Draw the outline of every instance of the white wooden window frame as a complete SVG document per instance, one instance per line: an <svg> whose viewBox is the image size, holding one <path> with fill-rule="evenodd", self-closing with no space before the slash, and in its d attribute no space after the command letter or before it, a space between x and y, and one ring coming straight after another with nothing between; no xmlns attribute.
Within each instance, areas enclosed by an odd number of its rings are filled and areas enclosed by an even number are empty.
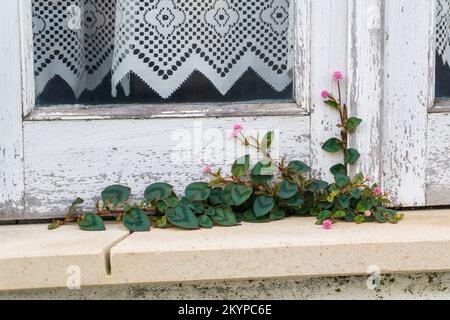
<svg viewBox="0 0 450 320"><path fill-rule="evenodd" d="M140 137L145 136L161 139L155 132L191 125L189 118L203 119L202 125L224 128L236 121L244 121L248 125L276 126L283 128L282 137L285 151L290 156L308 159L314 168L316 177L331 179L327 169L339 158L325 154L320 147L325 140L338 133L337 116L324 107L319 94L322 89L333 88L330 73L337 68L348 74L347 98L353 115L362 117L365 121L356 138L350 142L363 153L358 167L380 181L386 190L390 190L396 204L404 206L426 206L428 112L434 102L434 0L297 0L297 37L302 39L296 49L296 103L281 105L238 105L218 106L196 105L192 108L173 109L169 106L156 108L141 106L94 108L71 107L65 110L55 108L35 109L32 59L31 0L3 0L0 16L0 34L3 40L0 47L0 86L2 90L0 123L0 220L48 217L56 215L74 193L95 195L107 182L127 179L141 188L148 180L140 181L129 173L154 165L159 167L143 173L142 177L159 179L169 169L160 164L159 152L142 159L138 146L147 142ZM91 152L92 162L87 164L77 159L84 152ZM101 173L106 167L114 171L114 177ZM198 172L187 172L185 177L194 176L198 179ZM110 144L104 132L108 133L115 142ZM110 148L96 152L106 144Z"/></svg>

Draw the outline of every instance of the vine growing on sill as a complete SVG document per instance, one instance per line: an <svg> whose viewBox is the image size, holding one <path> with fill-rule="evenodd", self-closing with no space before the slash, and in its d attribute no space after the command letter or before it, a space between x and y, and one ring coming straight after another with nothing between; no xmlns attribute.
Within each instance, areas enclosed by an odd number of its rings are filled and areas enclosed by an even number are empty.
<svg viewBox="0 0 450 320"><path fill-rule="evenodd" d="M94 212L83 213L80 208L84 201L78 198L72 203L64 219L52 221L48 229L55 229L67 223L76 222L82 230L91 231L105 230L104 218L113 217L132 232L149 231L151 227L165 228L173 226L185 229L211 228L215 225L227 227L238 225L242 222L261 223L279 220L294 216L298 217L313 216L324 229L330 229L336 222L343 221L361 223L365 222L396 223L403 218L397 212L386 207L390 203L387 193L383 193L377 184L371 184L371 179L359 173L353 178L348 176L349 166L357 162L360 156L358 151L348 146L349 134L355 132L363 120L353 117L349 118L347 106L342 102L341 88L342 74L335 71L333 78L338 88L338 99L326 90L321 93L324 103L340 113L340 138L331 138L322 145L323 150L332 153L343 152L343 162L334 166L330 169L335 181L330 183L310 177L311 167L299 160L286 161L286 157L278 161L271 157L271 148L275 132L268 132L262 138L246 136L242 125L235 125L231 137L246 146L256 149L263 159L252 166L250 155L244 155L233 163L230 175L224 175L221 169L214 170L209 165L202 172L210 177L209 182L194 182L188 185L182 197L176 194L172 185L159 182L146 187L141 203L129 202L131 189L125 186L117 185L110 186L103 190Z"/></svg>

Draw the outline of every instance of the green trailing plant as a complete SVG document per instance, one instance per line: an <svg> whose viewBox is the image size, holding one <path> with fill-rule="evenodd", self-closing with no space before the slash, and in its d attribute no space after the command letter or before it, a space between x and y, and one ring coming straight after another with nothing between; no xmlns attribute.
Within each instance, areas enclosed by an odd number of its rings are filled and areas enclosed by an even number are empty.
<svg viewBox="0 0 450 320"><path fill-rule="evenodd" d="M371 179L359 174L352 178L348 174L350 165L354 165L360 156L358 151L348 147L348 136L356 130L363 120L348 116L347 106L342 103L340 83L343 75L336 71L332 78L337 82L339 97L337 99L327 91L322 92L325 104L339 112L341 134L339 138L331 138L323 144L323 150L332 153L343 152L343 162L332 167L331 171L335 180L330 183L310 177L311 166L299 160L286 161L286 157L278 161L272 158L271 149L274 138L274 132L268 132L261 138L245 135L242 125L235 125L231 137L248 148L254 148L260 156L254 164L250 155L243 155L232 164L230 175L224 175L221 169L214 170L208 165L202 172L210 177L209 181L193 182L187 186L183 196L179 196L172 185L160 182L149 185L145 190L141 201L137 203L130 201L131 189L125 186L115 185L105 188L101 193L101 200L97 201L95 211L83 213L80 206L85 202L79 197L72 203L63 219L54 221L49 225L49 229L55 229L67 223L76 222L83 231L100 231L105 230L104 220L112 218L121 223L130 231L137 232L149 231L151 227L165 228L176 227L191 230L216 226L230 227L238 225L242 222L261 223L279 220L294 216L313 216L317 218L317 223L328 229L339 220L358 223L375 221L396 223L403 217L396 212L385 207L390 204L386 193L382 193L377 184L371 184Z"/></svg>
<svg viewBox="0 0 450 320"><path fill-rule="evenodd" d="M341 220L359 223L377 221L381 223L389 222L396 223L404 217L396 212L386 207L391 204L387 193L382 192L378 184L372 183L372 179L360 173L353 177L349 177L349 168L359 160L361 154L355 149L349 147L349 135L354 134L363 121L363 120L356 117L349 117L347 105L342 101L341 84L343 77L341 72L337 71L333 75L333 80L337 83L338 96L337 98L325 89L321 95L324 100L324 103L334 110L339 113L340 119L338 126L340 130L340 138L335 137L331 138L324 143L322 147L323 150L330 153L342 153L343 157L342 162L333 166L330 170L334 177L334 182L328 186L326 198L321 204L322 208L320 213L317 217L317 224L324 224L324 226L329 228L334 222Z"/></svg>

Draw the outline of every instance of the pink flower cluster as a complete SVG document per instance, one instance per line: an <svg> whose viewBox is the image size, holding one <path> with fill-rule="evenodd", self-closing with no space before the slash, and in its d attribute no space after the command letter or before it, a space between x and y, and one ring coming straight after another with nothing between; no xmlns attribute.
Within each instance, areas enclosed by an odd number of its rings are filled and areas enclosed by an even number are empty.
<svg viewBox="0 0 450 320"><path fill-rule="evenodd" d="M233 131L231 135L232 140L233 139L237 138L237 137L243 130L244 129L243 126L239 124L235 124L233 127Z"/></svg>
<svg viewBox="0 0 450 320"><path fill-rule="evenodd" d="M209 165L208 165L201 171L205 174L209 174L212 173L212 167Z"/></svg>
<svg viewBox="0 0 450 320"><path fill-rule="evenodd" d="M373 190L376 195L378 196L382 196L383 193L381 188L379 187L375 187L377 188L373 188L375 189Z"/></svg>
<svg viewBox="0 0 450 320"><path fill-rule="evenodd" d="M342 81L344 77L342 72L340 71L334 71L332 75L332 80L337 82ZM328 99L332 98L332 97L331 93L327 90L323 90L321 93L321 97L324 99Z"/></svg>
<svg viewBox="0 0 450 320"><path fill-rule="evenodd" d="M331 230L333 225L333 224L332 220L328 219L324 221L322 227L323 225L323 229L326 230Z"/></svg>

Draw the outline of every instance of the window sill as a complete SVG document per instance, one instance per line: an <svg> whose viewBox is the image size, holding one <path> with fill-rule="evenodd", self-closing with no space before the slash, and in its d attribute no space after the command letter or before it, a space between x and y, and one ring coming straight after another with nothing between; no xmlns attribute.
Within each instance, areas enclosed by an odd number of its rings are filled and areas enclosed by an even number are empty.
<svg viewBox="0 0 450 320"><path fill-rule="evenodd" d="M90 107L78 105L72 106L61 106L43 107L35 108L24 120L29 121L78 120L103 120L126 119L149 119L194 118L229 117L249 117L272 116L300 116L309 114L302 108L294 103L259 103L241 104L237 103L227 104L214 103L216 104L195 104L191 105L183 104L144 105L110 106L104 106Z"/></svg>
<svg viewBox="0 0 450 320"><path fill-rule="evenodd" d="M130 235L119 225L109 224L106 232L84 232L71 225L53 231L47 231L45 225L15 226L2 226L0 234L0 290L65 287L69 276L66 269L70 266L80 266L82 286L114 284L130 284L196 281L328 276L366 275L369 267L376 266L384 273L402 273L450 271L450 233L449 210L435 211L408 212L404 221L397 225L364 224L360 226L342 223L337 225L330 231L325 231L319 226L315 226L313 218L294 218L267 224L246 224L233 228L215 228L211 230L185 231L174 229L154 229L148 233L135 233ZM106 274L110 267L112 275Z"/></svg>
<svg viewBox="0 0 450 320"><path fill-rule="evenodd" d="M430 110L430 113L445 113L450 112L450 99L438 99Z"/></svg>

